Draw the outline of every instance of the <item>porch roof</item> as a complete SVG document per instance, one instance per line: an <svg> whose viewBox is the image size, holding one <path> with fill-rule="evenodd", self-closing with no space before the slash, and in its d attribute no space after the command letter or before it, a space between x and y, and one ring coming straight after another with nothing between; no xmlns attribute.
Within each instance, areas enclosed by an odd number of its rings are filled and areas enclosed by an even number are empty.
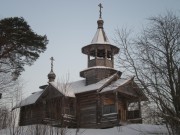
<svg viewBox="0 0 180 135"><path fill-rule="evenodd" d="M131 81L132 79L133 78L124 79L126 78L121 78L113 82L108 86L102 89L101 93L114 90L118 89L119 87L124 85Z"/></svg>
<svg viewBox="0 0 180 135"><path fill-rule="evenodd" d="M122 78L117 80L113 82L109 85L106 87L102 89L101 93L104 93L110 91L117 91L123 95L127 95L131 97L133 97L137 99L141 99L142 101L146 101L149 99L146 96L139 87L134 81L134 77L134 76L127 79L123 78L125 79Z"/></svg>

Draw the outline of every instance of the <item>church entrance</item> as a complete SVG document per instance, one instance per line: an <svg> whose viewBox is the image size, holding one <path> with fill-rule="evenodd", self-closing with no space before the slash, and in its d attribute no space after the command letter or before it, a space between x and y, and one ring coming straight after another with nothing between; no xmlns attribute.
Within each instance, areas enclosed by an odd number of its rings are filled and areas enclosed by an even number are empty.
<svg viewBox="0 0 180 135"><path fill-rule="evenodd" d="M126 108L125 103L124 103L120 101L118 103L118 110L120 122L125 122L126 120Z"/></svg>

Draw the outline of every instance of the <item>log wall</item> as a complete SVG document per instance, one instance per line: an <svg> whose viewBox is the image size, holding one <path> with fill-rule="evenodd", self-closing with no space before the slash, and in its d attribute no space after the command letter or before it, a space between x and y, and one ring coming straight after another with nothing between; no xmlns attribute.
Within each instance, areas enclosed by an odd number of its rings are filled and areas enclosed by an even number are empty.
<svg viewBox="0 0 180 135"><path fill-rule="evenodd" d="M60 97L58 98L48 99L44 101L40 102L37 103L32 105L21 107L20 112L20 116L19 125L22 126L36 124L46 124L56 126L62 126L75 127L76 125L75 109L71 109L70 107L74 107L75 99L70 99L68 98L63 101L62 100L62 96L60 99Z"/></svg>
<svg viewBox="0 0 180 135"><path fill-rule="evenodd" d="M116 102L115 94L113 93L106 93L108 94L104 94L100 96L100 105L99 107L101 111L100 116L100 128L106 128L113 127L118 125L118 117ZM114 105L114 109L113 111L109 113L106 113L102 110L104 110L104 106L106 106L107 105L111 105L113 107Z"/></svg>
<svg viewBox="0 0 180 135"><path fill-rule="evenodd" d="M139 122L140 115L140 111L128 111L127 104L128 99L122 96L117 93L111 92L100 94L95 90L93 91L76 94L76 98L70 98L54 97L51 99L47 96L49 98L42 98L43 100L35 104L27 106L21 107L20 112L20 119L19 124L20 126L36 124L48 124L54 126L64 127L87 128L107 128L117 126L122 122L128 121L133 123L135 119L135 122Z"/></svg>
<svg viewBox="0 0 180 135"><path fill-rule="evenodd" d="M96 127L97 119L97 112L96 114L97 107L96 109L97 101L97 96L96 91L87 92L83 94L84 93L78 94L77 95L77 115L78 127L85 128L96 128L97 126Z"/></svg>
<svg viewBox="0 0 180 135"><path fill-rule="evenodd" d="M86 71L82 72L85 74L86 81L86 85L90 85L91 84L99 82L97 81L101 81L101 80L106 78L116 73L117 71L116 70L104 69L100 69L96 68L98 69L93 69ZM82 77L81 73L80 74Z"/></svg>
<svg viewBox="0 0 180 135"><path fill-rule="evenodd" d="M83 128L107 128L117 126L118 122L118 114L116 110L116 109L115 110L115 112L104 114L103 109L104 105L113 104L115 108L116 108L115 104L114 93L109 94L109 93L106 95L101 95L99 94L95 91L88 92L79 94L76 95L77 99L77 117L78 127Z"/></svg>
<svg viewBox="0 0 180 135"><path fill-rule="evenodd" d="M98 58L100 59L96 58L98 59L93 59L88 61L88 67L92 67L97 65L100 66L104 66L113 68L113 61L112 60L104 59L106 58L102 59Z"/></svg>
<svg viewBox="0 0 180 135"><path fill-rule="evenodd" d="M36 104L38 105L31 105L23 107L22 108L21 106L20 113L19 125L22 126L34 124L38 124L42 123L43 116L42 111L43 113L43 106L40 104Z"/></svg>

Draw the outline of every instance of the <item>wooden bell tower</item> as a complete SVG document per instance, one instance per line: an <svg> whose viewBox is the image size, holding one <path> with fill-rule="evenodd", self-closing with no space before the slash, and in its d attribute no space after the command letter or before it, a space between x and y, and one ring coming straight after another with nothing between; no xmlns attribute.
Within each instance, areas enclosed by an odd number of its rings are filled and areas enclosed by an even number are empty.
<svg viewBox="0 0 180 135"><path fill-rule="evenodd" d="M82 53L87 55L88 59L88 68L80 72L80 76L84 78L86 78L86 85L92 84L97 82L103 79L108 77L117 72L118 71L114 69L114 55L119 53L119 48L111 44L108 39L104 30L103 26L104 22L102 19L102 14L101 10L102 8L102 4L99 4L100 9L99 13L100 12L99 18L97 22L98 27L95 35L93 39L92 40L91 44L88 45L83 47L82 49Z"/></svg>

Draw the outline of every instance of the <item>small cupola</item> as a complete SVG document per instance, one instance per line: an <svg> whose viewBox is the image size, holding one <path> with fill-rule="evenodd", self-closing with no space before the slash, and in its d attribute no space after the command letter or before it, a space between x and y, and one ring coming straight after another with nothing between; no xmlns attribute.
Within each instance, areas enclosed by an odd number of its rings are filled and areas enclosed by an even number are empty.
<svg viewBox="0 0 180 135"><path fill-rule="evenodd" d="M53 64L54 58L52 57L50 58L51 62L51 70L49 74L48 73L48 77L49 81L47 82L53 82L55 80L56 76L54 72L53 71Z"/></svg>

